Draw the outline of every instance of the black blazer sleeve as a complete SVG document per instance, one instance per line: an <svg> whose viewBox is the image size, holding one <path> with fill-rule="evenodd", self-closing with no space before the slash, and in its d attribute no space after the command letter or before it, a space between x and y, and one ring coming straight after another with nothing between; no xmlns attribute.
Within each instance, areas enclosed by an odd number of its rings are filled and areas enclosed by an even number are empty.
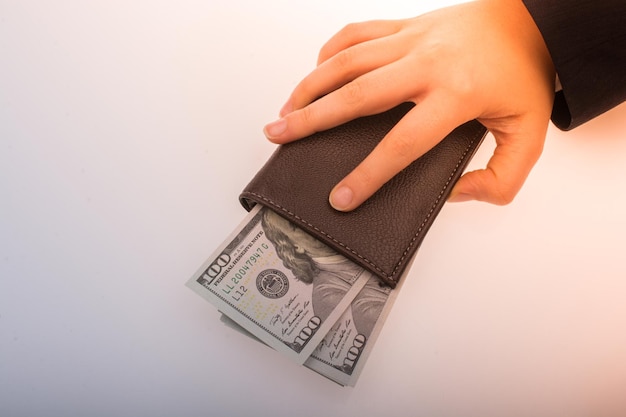
<svg viewBox="0 0 626 417"><path fill-rule="evenodd" d="M563 90L556 93L552 117L553 124L564 130L569 130L589 120L614 107L626 100L626 0L522 0L542 34L552 58Z"/></svg>

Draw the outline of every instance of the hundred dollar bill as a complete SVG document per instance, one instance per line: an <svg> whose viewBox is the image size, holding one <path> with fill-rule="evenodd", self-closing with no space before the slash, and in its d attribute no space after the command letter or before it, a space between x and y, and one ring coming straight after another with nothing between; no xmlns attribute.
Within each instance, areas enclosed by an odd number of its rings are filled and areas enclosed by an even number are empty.
<svg viewBox="0 0 626 417"><path fill-rule="evenodd" d="M382 283L373 276L344 313L307 360L304 365L317 372L342 385L354 386L363 368L396 298L397 291Z"/></svg>
<svg viewBox="0 0 626 417"><path fill-rule="evenodd" d="M412 259L400 282L394 290L383 284L372 276L348 308L327 334L303 365L332 380L341 385L355 386L395 301L400 288L413 260ZM226 325L258 341L253 335L231 320L223 313L220 320Z"/></svg>
<svg viewBox="0 0 626 417"><path fill-rule="evenodd" d="M327 334L309 358L305 361L304 365L309 368L341 385L354 387L357 381L398 294L398 288L393 289L379 282L375 277L371 277L359 294ZM220 320L226 325L258 341L253 335L231 320L223 313Z"/></svg>
<svg viewBox="0 0 626 417"><path fill-rule="evenodd" d="M373 277L368 281L364 287L341 317L303 365L342 385L355 386L357 381L390 312L415 258L415 254L399 280L399 284L393 289Z"/></svg>
<svg viewBox="0 0 626 417"><path fill-rule="evenodd" d="M371 273L351 262L271 210L257 205L227 239L207 260L187 282L187 286L218 308L221 312L266 344L301 364L308 358L371 277Z"/></svg>

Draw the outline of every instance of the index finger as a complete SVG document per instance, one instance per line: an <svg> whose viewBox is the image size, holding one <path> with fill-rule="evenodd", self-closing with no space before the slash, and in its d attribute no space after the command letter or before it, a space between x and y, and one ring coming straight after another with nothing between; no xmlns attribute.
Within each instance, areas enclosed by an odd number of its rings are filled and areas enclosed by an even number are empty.
<svg viewBox="0 0 626 417"><path fill-rule="evenodd" d="M302 108L289 113L280 119L267 125L264 131L269 140L275 143L285 143L299 139L319 131L328 129L358 117L376 114L389 109L403 102L410 101L417 102L424 90L425 78L417 78L412 68L420 65L413 62L407 62L408 57L371 71L361 76ZM415 83L411 88L407 88L407 79Z"/></svg>

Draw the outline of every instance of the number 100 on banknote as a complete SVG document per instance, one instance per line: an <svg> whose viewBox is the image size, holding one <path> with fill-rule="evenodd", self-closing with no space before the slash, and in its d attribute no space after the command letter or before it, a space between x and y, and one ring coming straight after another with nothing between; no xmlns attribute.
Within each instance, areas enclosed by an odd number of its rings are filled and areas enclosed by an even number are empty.
<svg viewBox="0 0 626 417"><path fill-rule="evenodd" d="M257 205L220 247L207 260L187 282L187 286L215 306L224 314L271 347L285 354L300 364L307 359L344 312L370 277L369 273L358 267L269 209ZM320 263L332 265L332 274L319 274Z"/></svg>

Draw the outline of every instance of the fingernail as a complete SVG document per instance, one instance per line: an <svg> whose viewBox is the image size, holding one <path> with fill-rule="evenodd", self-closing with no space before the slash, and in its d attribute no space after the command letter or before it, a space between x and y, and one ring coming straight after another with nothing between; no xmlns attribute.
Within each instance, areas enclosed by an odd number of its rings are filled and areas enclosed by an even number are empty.
<svg viewBox="0 0 626 417"><path fill-rule="evenodd" d="M291 99L289 99L283 106L280 111L279 114L281 118L288 114L292 112L292 107Z"/></svg>
<svg viewBox="0 0 626 417"><path fill-rule="evenodd" d="M459 202L464 202L474 200L474 198L472 195L465 193L459 193L450 196L447 201L452 203Z"/></svg>
<svg viewBox="0 0 626 417"><path fill-rule="evenodd" d="M352 202L353 198L353 191L349 187L341 186L335 190L331 194L329 200L332 207L337 210L342 211L346 210Z"/></svg>
<svg viewBox="0 0 626 417"><path fill-rule="evenodd" d="M280 119L269 124L265 126L264 131L265 135L269 138L274 138L279 136L286 131L287 125L287 121L283 118Z"/></svg>

